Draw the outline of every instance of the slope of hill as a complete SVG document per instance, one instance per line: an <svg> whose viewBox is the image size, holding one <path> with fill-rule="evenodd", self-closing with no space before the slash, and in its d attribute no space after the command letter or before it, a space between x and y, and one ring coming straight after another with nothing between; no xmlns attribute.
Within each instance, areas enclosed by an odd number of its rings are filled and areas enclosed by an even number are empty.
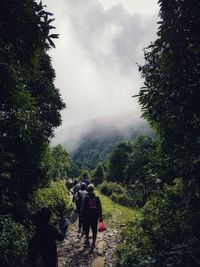
<svg viewBox="0 0 200 267"><path fill-rule="evenodd" d="M123 140L131 139L135 137L140 134L152 135L152 132L147 124L143 120L139 119L131 120L134 118L127 114L121 114L123 115L112 117L100 118L93 120L87 122L83 124L74 126L75 127L62 130L58 133L53 141L53 145L60 143L68 150L72 153L72 157L74 161L81 167L91 168L89 169L95 168L97 163L106 160L115 145L119 142Z"/></svg>

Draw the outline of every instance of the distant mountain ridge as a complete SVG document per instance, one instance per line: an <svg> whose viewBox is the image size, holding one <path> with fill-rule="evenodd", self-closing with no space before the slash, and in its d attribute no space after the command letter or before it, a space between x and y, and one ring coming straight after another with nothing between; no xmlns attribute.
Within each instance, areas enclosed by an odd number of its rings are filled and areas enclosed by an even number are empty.
<svg viewBox="0 0 200 267"><path fill-rule="evenodd" d="M98 118L70 128L64 129L57 133L55 140L51 143L54 145L61 144L68 150L72 153L72 158L79 166L89 168L95 168L97 163L106 160L115 145L121 141L131 139L141 134L151 135L153 134L151 130L145 121L132 115L131 117L129 114L121 114L117 116L108 117L104 118Z"/></svg>

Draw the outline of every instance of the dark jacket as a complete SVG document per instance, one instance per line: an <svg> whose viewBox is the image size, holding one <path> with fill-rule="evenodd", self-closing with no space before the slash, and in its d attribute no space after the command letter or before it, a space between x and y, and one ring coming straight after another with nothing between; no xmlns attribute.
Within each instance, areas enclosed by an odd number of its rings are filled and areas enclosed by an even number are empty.
<svg viewBox="0 0 200 267"><path fill-rule="evenodd" d="M36 263L36 259L39 254L42 258L46 266L51 267L57 266L57 255L56 240L61 241L65 238L66 230L68 229L63 229L62 231L58 231L53 225L49 224L47 225L41 225L37 227L36 232L31 241L29 245L29 260L31 264L33 267L37 266Z"/></svg>
<svg viewBox="0 0 200 267"><path fill-rule="evenodd" d="M80 182L80 184L85 183L87 187L90 183L89 180L87 178L83 177Z"/></svg>

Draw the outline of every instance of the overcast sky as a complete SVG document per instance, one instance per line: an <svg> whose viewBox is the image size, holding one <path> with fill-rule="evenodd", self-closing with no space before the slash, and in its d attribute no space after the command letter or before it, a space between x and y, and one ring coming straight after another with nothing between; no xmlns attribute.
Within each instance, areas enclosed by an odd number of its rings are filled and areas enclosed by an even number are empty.
<svg viewBox="0 0 200 267"><path fill-rule="evenodd" d="M130 96L137 94L142 83L136 63L143 63L143 48L156 39L158 12L157 0L56 0L44 0L43 3L47 5L47 10L53 13L56 20L52 23L56 26L56 33L60 33L60 38L55 41L57 48L50 51L53 61L53 65L56 71L56 85L60 90L62 97L68 107L62 113L63 122L62 129L97 117L102 117L125 112L130 111L136 116L140 116L140 109L136 99Z"/></svg>

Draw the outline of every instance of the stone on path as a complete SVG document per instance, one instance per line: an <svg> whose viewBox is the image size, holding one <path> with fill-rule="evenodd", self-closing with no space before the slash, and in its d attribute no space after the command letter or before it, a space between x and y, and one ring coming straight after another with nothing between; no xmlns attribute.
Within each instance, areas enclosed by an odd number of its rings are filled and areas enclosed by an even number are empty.
<svg viewBox="0 0 200 267"><path fill-rule="evenodd" d="M92 261L92 262L91 266L94 267L104 267L105 265L105 258L103 257L98 257L96 258Z"/></svg>
<svg viewBox="0 0 200 267"><path fill-rule="evenodd" d="M106 244L107 244L105 240L102 240L98 242L97 246L98 250L102 250L101 251L105 250L106 246Z"/></svg>
<svg viewBox="0 0 200 267"><path fill-rule="evenodd" d="M116 247L117 243L119 243L119 231L115 229L109 229L97 235L96 248L91 251L90 248L85 248L83 245L84 241L84 237L77 233L77 226L72 226L69 230L64 241L59 243L58 246L59 263L59 267L108 267L115 266L115 260L113 256L114 251ZM90 235L90 244L92 241Z"/></svg>

